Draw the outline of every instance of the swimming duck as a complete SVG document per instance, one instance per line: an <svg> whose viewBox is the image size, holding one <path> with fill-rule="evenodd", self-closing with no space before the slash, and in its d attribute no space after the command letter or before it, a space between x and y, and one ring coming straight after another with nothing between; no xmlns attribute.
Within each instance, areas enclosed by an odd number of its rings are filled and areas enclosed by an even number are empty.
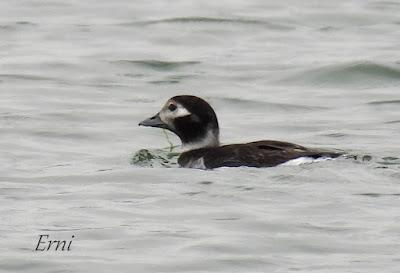
<svg viewBox="0 0 400 273"><path fill-rule="evenodd" d="M190 168L211 169L221 167L238 167L242 166L253 167L272 167L295 160L306 158L308 159L335 158L341 155L340 153L304 147L296 144L286 142L271 140L264 140L240 144L220 145L219 136L219 127L216 114L212 107L204 100L198 97L189 95L180 95L169 99L158 113L152 117L140 122L139 126L157 127L169 130L177 135L181 139L183 151L178 158L178 162L181 167Z"/></svg>

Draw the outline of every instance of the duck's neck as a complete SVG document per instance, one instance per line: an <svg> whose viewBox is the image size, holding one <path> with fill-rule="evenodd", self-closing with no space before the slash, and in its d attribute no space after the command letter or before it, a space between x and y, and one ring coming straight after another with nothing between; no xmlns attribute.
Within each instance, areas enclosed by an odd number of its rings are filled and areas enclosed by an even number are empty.
<svg viewBox="0 0 400 273"><path fill-rule="evenodd" d="M220 145L219 140L219 131L218 129L214 129L212 130L208 130L206 134L193 140L184 142L182 144L182 152L198 149L204 148L217 147Z"/></svg>

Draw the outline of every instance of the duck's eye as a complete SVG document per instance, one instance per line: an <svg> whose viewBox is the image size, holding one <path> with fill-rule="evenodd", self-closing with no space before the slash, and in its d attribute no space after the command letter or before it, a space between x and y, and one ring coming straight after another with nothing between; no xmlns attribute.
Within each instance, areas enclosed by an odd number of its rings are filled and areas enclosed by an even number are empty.
<svg viewBox="0 0 400 273"><path fill-rule="evenodd" d="M177 108L178 107L174 104L170 104L168 107L169 110L171 111L175 111Z"/></svg>

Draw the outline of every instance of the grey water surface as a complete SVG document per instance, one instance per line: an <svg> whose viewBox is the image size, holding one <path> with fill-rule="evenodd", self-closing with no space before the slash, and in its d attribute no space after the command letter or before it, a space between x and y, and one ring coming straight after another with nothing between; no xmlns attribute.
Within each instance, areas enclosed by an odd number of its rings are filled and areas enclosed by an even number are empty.
<svg viewBox="0 0 400 273"><path fill-rule="evenodd" d="M325 1L165 0L70 1L62 0L2 0L0 7L0 272L227 272L372 272L400 272L400 1L345 0ZM133 159L142 148L152 153L166 153L169 145L162 130L137 127L138 122L157 112L168 98L178 94L191 94L203 97L213 105L219 117L222 143L231 143L267 139L285 140L307 146L342 150L354 157L309 164L260 169L250 168L223 168L211 171L181 169L160 155L152 166ZM50 240L73 240L70 251L35 251L39 235L48 234ZM173 145L179 145L178 139L169 133Z"/></svg>

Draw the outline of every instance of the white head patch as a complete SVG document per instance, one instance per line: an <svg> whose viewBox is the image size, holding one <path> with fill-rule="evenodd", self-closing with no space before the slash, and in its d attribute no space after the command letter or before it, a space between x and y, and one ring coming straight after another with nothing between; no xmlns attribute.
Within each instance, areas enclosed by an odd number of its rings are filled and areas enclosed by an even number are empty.
<svg viewBox="0 0 400 273"><path fill-rule="evenodd" d="M165 123L171 126L173 126L173 120L177 118L191 115L191 114L185 107L178 103L172 100L169 100L164 106L161 110L159 115L161 120Z"/></svg>

